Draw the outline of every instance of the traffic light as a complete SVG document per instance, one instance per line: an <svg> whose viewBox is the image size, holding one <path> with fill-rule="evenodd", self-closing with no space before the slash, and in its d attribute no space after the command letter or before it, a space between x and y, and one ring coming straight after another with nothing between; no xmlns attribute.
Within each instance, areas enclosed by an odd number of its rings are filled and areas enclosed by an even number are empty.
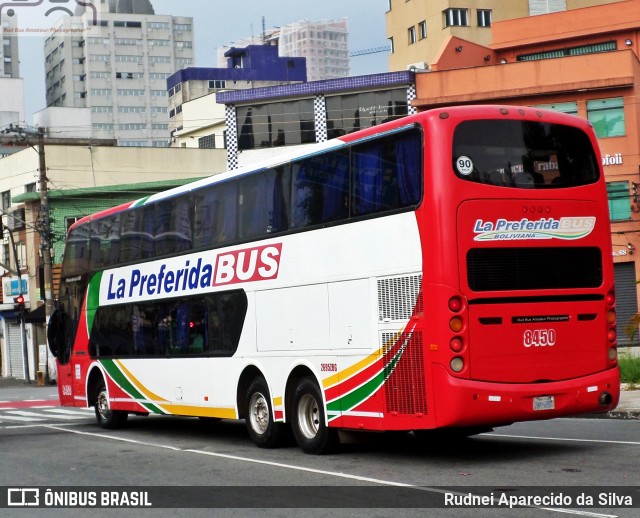
<svg viewBox="0 0 640 518"><path fill-rule="evenodd" d="M14 309L20 312L21 313L23 313L25 308L25 297L21 294L14 298Z"/></svg>

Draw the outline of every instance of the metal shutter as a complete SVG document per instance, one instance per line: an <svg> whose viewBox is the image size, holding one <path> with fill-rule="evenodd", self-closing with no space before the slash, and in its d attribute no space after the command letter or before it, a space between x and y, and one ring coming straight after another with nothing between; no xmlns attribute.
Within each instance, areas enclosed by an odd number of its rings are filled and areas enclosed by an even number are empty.
<svg viewBox="0 0 640 518"><path fill-rule="evenodd" d="M24 365L22 345L22 337L20 324L8 323L7 327L8 331L9 366L8 371L9 377L20 379L24 379Z"/></svg>
<svg viewBox="0 0 640 518"><path fill-rule="evenodd" d="M614 265L616 298L617 322L618 345L623 346L640 345L640 337L637 329L632 343L629 334L628 326L632 317L638 313L637 292L635 270L635 263L617 263Z"/></svg>

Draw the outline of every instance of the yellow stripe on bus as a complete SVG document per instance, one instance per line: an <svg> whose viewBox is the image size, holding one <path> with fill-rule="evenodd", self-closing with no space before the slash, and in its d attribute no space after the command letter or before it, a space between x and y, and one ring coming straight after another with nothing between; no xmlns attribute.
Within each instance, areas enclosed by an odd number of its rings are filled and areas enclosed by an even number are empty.
<svg viewBox="0 0 640 518"><path fill-rule="evenodd" d="M120 360L113 360L121 370L129 379L131 383L135 385L138 390L149 400L157 404L159 404L155 402L167 402L169 401L157 395L146 389L138 379L124 366Z"/></svg>
<svg viewBox="0 0 640 518"><path fill-rule="evenodd" d="M406 328L406 327L394 334L394 336L382 347L367 357L348 368L324 379L323 382L323 387L326 389L358 373L377 361L388 347L396 341L398 337L402 335Z"/></svg>
<svg viewBox="0 0 640 518"><path fill-rule="evenodd" d="M214 408L184 405L166 404L157 404L164 410L175 415L186 416L209 417L228 419L238 419L235 409L229 408Z"/></svg>

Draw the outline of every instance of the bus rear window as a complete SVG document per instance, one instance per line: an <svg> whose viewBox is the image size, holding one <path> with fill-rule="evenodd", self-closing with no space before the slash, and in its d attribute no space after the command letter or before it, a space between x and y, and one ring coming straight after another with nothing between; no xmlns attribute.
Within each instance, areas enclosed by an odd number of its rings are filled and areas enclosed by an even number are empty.
<svg viewBox="0 0 640 518"><path fill-rule="evenodd" d="M504 187L535 189L573 187L594 183L599 178L599 171L594 151L588 136L579 129L568 126L530 121L502 120L473 120L463 122L456 127L453 140L453 168L457 176L468 181Z"/></svg>

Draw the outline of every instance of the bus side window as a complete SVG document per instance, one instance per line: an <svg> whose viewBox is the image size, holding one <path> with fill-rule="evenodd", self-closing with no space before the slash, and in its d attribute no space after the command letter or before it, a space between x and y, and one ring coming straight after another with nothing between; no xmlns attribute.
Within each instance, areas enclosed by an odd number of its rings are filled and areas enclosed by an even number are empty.
<svg viewBox="0 0 640 518"><path fill-rule="evenodd" d="M117 264L120 260L119 247L120 249L120 213L116 215L105 217L98 220L94 220L91 225L91 268L95 270L103 269L113 264Z"/></svg>
<svg viewBox="0 0 640 518"><path fill-rule="evenodd" d="M349 165L348 154L343 151L336 151L305 159L293 164L292 169L292 226L297 229L335 221L346 220L349 214Z"/></svg>
<svg viewBox="0 0 640 518"><path fill-rule="evenodd" d="M191 201L190 196L184 195L167 200L163 203L157 205L155 217L156 224L154 237L155 243L155 255L159 256L190 250L192 246L192 223Z"/></svg>
<svg viewBox="0 0 640 518"><path fill-rule="evenodd" d="M239 212L239 229L241 238L259 237L288 229L288 203L289 181L288 169L278 168L265 170L249 176L239 182L239 194L238 198Z"/></svg>
<svg viewBox="0 0 640 518"><path fill-rule="evenodd" d="M194 219L194 247L214 246L236 240L237 198L237 187L235 182L227 182L209 187L196 193L194 199L195 210Z"/></svg>
<svg viewBox="0 0 640 518"><path fill-rule="evenodd" d="M144 206L127 211L122 214L121 221L120 247L121 261L125 262L151 258L154 253L154 240L155 218L153 206Z"/></svg>
<svg viewBox="0 0 640 518"><path fill-rule="evenodd" d="M208 297L207 308L208 306L208 333L210 352L216 355L229 356L235 352L238 346L243 327L247 309L247 299L243 290L235 291L217 294Z"/></svg>

